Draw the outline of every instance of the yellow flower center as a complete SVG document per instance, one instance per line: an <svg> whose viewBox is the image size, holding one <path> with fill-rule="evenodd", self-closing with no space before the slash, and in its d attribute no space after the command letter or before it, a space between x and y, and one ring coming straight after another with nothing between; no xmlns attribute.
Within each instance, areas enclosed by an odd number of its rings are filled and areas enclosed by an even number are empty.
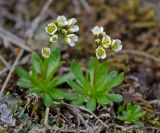
<svg viewBox="0 0 160 133"><path fill-rule="evenodd" d="M106 53L102 50L104 49L99 48L98 51L98 55L100 56L102 56Z"/></svg>
<svg viewBox="0 0 160 133"><path fill-rule="evenodd" d="M52 33L55 29L56 28L52 25L50 26L48 26L47 29L49 33Z"/></svg>

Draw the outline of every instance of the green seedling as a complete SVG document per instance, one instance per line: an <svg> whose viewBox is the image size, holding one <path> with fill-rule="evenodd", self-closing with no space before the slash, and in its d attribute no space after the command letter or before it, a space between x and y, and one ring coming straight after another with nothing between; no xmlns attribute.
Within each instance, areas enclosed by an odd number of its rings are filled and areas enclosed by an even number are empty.
<svg viewBox="0 0 160 133"><path fill-rule="evenodd" d="M134 105L129 103L126 107L127 108L123 108L122 106L119 107L118 112L119 112L117 118L118 119L122 121L135 124L140 126L144 126L144 124L145 123L141 122L140 118L144 116L146 112L145 111L141 111L141 107L138 105Z"/></svg>

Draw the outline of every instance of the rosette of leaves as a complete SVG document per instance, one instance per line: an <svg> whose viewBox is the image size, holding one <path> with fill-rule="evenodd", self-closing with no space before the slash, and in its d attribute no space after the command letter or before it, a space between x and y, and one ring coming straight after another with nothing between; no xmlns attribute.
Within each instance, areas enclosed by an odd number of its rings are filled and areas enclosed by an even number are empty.
<svg viewBox="0 0 160 133"><path fill-rule="evenodd" d="M140 126L144 126L144 123L140 121L140 118L144 116L146 112L145 111L141 111L141 107L138 105L134 105L130 103L125 107L127 108L125 108L121 106L119 106L118 110L118 114L117 119L122 120L120 121L124 121L126 122L135 124Z"/></svg>
<svg viewBox="0 0 160 133"><path fill-rule="evenodd" d="M66 80L74 78L72 77L74 76L70 73L66 74L62 76L57 76L56 73L60 67L63 63L60 59L60 50L58 49L54 49L49 57L50 58L42 58L37 55L39 54L34 53L32 54L31 61L32 64L30 72L25 71L22 67L17 66L16 68L16 72L20 78L17 84L21 87L24 88L28 89L33 93L43 98L44 103L46 107L48 107L52 104L54 100L58 100L63 99L64 95L68 94L62 89L58 88L59 85L65 82L66 82Z"/></svg>
<svg viewBox="0 0 160 133"><path fill-rule="evenodd" d="M106 61L102 63L98 63L97 59L91 57L88 64L88 69L84 72L76 61L73 61L71 65L71 70L76 79L72 80L69 80L68 83L70 87L74 89L73 97L71 97L72 103L72 104L77 105L82 105L85 103L87 108L92 111L93 111L96 109L96 105L99 104L103 106L108 104L112 102L121 102L123 99L122 95L113 93L110 92L111 89L121 84L124 79L124 73L118 73L115 71L108 72L108 62ZM76 94L76 98L75 96Z"/></svg>

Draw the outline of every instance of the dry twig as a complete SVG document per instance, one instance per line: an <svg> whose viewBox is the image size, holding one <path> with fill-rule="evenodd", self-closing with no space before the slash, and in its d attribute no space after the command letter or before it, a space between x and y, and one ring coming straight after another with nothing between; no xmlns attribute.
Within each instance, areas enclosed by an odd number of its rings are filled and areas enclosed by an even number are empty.
<svg viewBox="0 0 160 133"><path fill-rule="evenodd" d="M102 125L108 129L109 128L108 125L107 125L95 115L95 114L84 107L78 106L76 106L62 102L61 103L55 102L53 103L58 104L60 104L74 108L77 108L84 111L89 113L90 114L94 116L94 118L96 118Z"/></svg>
<svg viewBox="0 0 160 133"><path fill-rule="evenodd" d="M137 56L142 56L146 58L150 59L158 63L160 63L160 59L159 58L152 55L150 55L142 51L134 50L122 50L121 52L117 53L112 53L107 55L108 57L112 56L116 56L118 54L131 54Z"/></svg>

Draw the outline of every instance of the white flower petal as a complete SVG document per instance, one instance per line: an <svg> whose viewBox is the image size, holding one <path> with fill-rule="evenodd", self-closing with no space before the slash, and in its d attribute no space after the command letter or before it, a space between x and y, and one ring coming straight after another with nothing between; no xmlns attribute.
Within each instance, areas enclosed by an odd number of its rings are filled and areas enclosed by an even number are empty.
<svg viewBox="0 0 160 133"><path fill-rule="evenodd" d="M78 40L78 36L74 34L70 34L66 36L71 39L71 42L77 42Z"/></svg>
<svg viewBox="0 0 160 133"><path fill-rule="evenodd" d="M79 31L79 26L77 25L75 25L70 28L69 29L70 32L73 33Z"/></svg>
<svg viewBox="0 0 160 133"><path fill-rule="evenodd" d="M120 40L118 39L114 39L112 42L111 47L113 51L117 52L121 50L122 50L122 45Z"/></svg>
<svg viewBox="0 0 160 133"><path fill-rule="evenodd" d="M58 16L57 21L58 26L62 27L68 25L68 22L65 16Z"/></svg>
<svg viewBox="0 0 160 133"><path fill-rule="evenodd" d="M99 28L100 32L103 32L105 30L103 29L105 28L101 27Z"/></svg>
<svg viewBox="0 0 160 133"><path fill-rule="evenodd" d="M76 45L74 44L76 43L72 42L68 44L72 47Z"/></svg>
<svg viewBox="0 0 160 133"><path fill-rule="evenodd" d="M67 20L65 16L58 16L57 19L58 23L59 21L62 22L63 22Z"/></svg>
<svg viewBox="0 0 160 133"><path fill-rule="evenodd" d="M69 25L73 25L77 23L77 19L73 18L69 19L68 23Z"/></svg>
<svg viewBox="0 0 160 133"><path fill-rule="evenodd" d="M68 35L67 35L65 39L64 39L66 43L70 45L70 46L74 46L76 44L74 43L78 41L78 36L74 34L70 34Z"/></svg>
<svg viewBox="0 0 160 133"><path fill-rule="evenodd" d="M103 29L104 31L103 27L95 26L95 27L91 29L91 30L94 35L100 35L98 34L103 33Z"/></svg>
<svg viewBox="0 0 160 133"><path fill-rule="evenodd" d="M105 49L101 46L99 46L96 50L96 55L97 59L105 59L106 57L106 53Z"/></svg>
<svg viewBox="0 0 160 133"><path fill-rule="evenodd" d="M65 41L69 44L72 42L70 38L68 37L67 38L66 36Z"/></svg>
<svg viewBox="0 0 160 133"><path fill-rule="evenodd" d="M104 35L103 39L102 40L102 46L105 48L109 48L111 44L111 37L107 35Z"/></svg>
<svg viewBox="0 0 160 133"><path fill-rule="evenodd" d="M45 58L49 58L51 52L50 48L46 47L44 48L42 48L41 53L41 55Z"/></svg>
<svg viewBox="0 0 160 133"><path fill-rule="evenodd" d="M53 23L49 23L46 27L46 32L51 35L53 35L57 30L57 26Z"/></svg>

